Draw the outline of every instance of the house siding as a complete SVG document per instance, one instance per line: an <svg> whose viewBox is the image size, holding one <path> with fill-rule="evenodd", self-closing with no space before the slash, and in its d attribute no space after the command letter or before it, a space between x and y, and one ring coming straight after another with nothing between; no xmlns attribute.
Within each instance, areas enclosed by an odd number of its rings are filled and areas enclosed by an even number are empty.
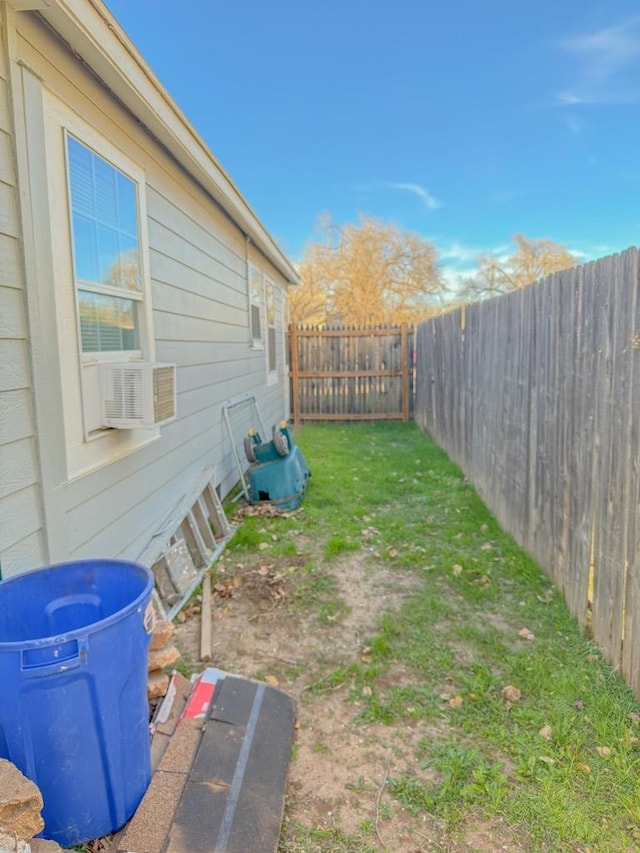
<svg viewBox="0 0 640 853"><path fill-rule="evenodd" d="M215 467L223 494L238 480L232 449L221 418L224 403L243 394L256 394L266 423L272 424L287 416L287 381L283 368L282 335L278 336L279 383L267 387L265 351L250 348L246 269L248 248L244 236L228 217L115 100L34 15L20 15L17 44L19 59L43 81L44 87L81 116L145 172L152 310L156 361L177 362L178 419L162 427L160 438L91 472L67 480L55 496L63 509L67 559L98 557L137 557L162 519L209 465ZM282 275L256 251L253 261L278 285L278 313L286 290ZM30 567L28 557L21 556L22 564L15 562L8 568L15 571ZM27 355L25 338L12 341ZM26 367L20 369L20 382L27 381ZM27 426L24 415L18 421Z"/></svg>
<svg viewBox="0 0 640 853"><path fill-rule="evenodd" d="M24 275L21 259L21 233L17 202L17 182L15 166L13 131L14 123L10 108L8 64L8 41L9 11L0 5L0 519L0 564L3 574L42 565L46 558L42 530L43 525L38 464L31 396L32 389L25 304Z"/></svg>

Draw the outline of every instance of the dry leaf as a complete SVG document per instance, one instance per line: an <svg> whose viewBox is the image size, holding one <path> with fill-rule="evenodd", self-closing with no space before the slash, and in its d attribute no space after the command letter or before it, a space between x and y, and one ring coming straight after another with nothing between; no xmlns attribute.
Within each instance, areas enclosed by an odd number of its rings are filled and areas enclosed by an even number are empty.
<svg viewBox="0 0 640 853"><path fill-rule="evenodd" d="M457 695L449 699L449 705L453 708L457 708L461 707L464 701L461 696Z"/></svg>
<svg viewBox="0 0 640 853"><path fill-rule="evenodd" d="M528 628L524 627L517 633L520 637L529 641L535 640L535 635Z"/></svg>
<svg viewBox="0 0 640 853"><path fill-rule="evenodd" d="M455 576L457 576L461 575L463 571L463 567L460 564L456 564L452 567L452 571Z"/></svg>
<svg viewBox="0 0 640 853"><path fill-rule="evenodd" d="M542 756L537 757L539 761L550 766L555 765L555 761L552 757L542 755Z"/></svg>
<svg viewBox="0 0 640 853"><path fill-rule="evenodd" d="M585 763L582 763L577 765L578 769L583 773L588 776L591 772L591 769L589 765Z"/></svg>
<svg viewBox="0 0 640 853"><path fill-rule="evenodd" d="M491 543L487 542L480 546L480 551L485 551L492 550L493 546Z"/></svg>
<svg viewBox="0 0 640 853"><path fill-rule="evenodd" d="M371 697L372 695L372 688L369 686L364 686L361 692L363 697Z"/></svg>
<svg viewBox="0 0 640 853"><path fill-rule="evenodd" d="M394 548L390 548L388 552L389 556L393 558L397 557L399 552Z"/></svg>
<svg viewBox="0 0 640 853"><path fill-rule="evenodd" d="M549 725L545 725L539 730L538 734L546 740L551 742L552 738L552 730Z"/></svg>
<svg viewBox="0 0 640 853"><path fill-rule="evenodd" d="M268 675L265 679L265 683L271 686L278 686L279 682L277 678L273 675Z"/></svg>
<svg viewBox="0 0 640 853"><path fill-rule="evenodd" d="M502 695L504 699L510 702L515 702L520 700L521 696L521 691L516 687L512 685L507 685L502 690Z"/></svg>
<svg viewBox="0 0 640 853"><path fill-rule="evenodd" d="M265 542L261 542L258 547L261 551L269 548L269 543Z"/></svg>
<svg viewBox="0 0 640 853"><path fill-rule="evenodd" d="M610 756L612 752L611 748L606 746L598 746L600 747L596 747L596 751L601 757L605 757L605 758Z"/></svg>

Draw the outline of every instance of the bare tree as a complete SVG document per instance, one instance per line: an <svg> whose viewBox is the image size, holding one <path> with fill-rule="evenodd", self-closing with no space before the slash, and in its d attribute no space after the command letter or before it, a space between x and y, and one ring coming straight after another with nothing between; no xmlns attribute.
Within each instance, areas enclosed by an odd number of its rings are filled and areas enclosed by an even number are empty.
<svg viewBox="0 0 640 853"><path fill-rule="evenodd" d="M319 224L317 240L308 246L300 266L301 285L298 293L292 290L290 303L291 317L294 322L315 322L323 315L322 322L350 325L371 325L421 320L438 310L434 298L445 289L438 268L435 248L424 238L369 217L360 217L356 224L336 227L326 216Z"/></svg>
<svg viewBox="0 0 640 853"><path fill-rule="evenodd" d="M324 277L322 273L322 253L320 247L316 245L310 245L298 267L300 278L300 285L289 289L289 313L291 321L297 324L322 325L326 323L327 294Z"/></svg>
<svg viewBox="0 0 640 853"><path fill-rule="evenodd" d="M461 293L469 301L488 298L525 287L558 271L572 267L576 264L576 259L564 246L548 239L530 239L520 234L515 234L512 239L516 249L507 257L502 259L489 255L481 255L478 259L478 268L475 274L464 278Z"/></svg>

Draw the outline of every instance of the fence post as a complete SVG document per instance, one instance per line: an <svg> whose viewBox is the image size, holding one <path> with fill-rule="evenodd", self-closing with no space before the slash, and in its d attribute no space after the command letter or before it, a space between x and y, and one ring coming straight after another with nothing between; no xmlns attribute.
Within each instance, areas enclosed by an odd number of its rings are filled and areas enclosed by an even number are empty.
<svg viewBox="0 0 640 853"><path fill-rule="evenodd" d="M293 416L294 426L298 426L300 422L300 400L299 373L299 360L298 343L297 326L292 323L289 327L290 359L291 365L292 398Z"/></svg>
<svg viewBox="0 0 640 853"><path fill-rule="evenodd" d="M407 322L401 324L401 369L402 375L401 379L402 389L401 393L402 397L402 417L403 421L409 420L409 370L408 347L408 335Z"/></svg>

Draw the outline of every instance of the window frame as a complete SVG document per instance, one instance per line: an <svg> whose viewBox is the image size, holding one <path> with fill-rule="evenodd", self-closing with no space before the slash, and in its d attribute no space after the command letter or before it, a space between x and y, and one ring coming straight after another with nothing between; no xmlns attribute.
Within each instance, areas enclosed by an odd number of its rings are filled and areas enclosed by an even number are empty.
<svg viewBox="0 0 640 853"><path fill-rule="evenodd" d="M81 363L97 362L106 363L117 361L144 360L145 352L149 350L148 341L148 320L145 303L150 300L148 276L146 271L143 247L143 232L141 211L144 206L142 202L142 189L144 185L144 174L140 171L136 176L130 172L136 171L131 163L126 163L124 168L116 163L113 149L108 157L93 144L87 143L80 134L63 125L66 182L67 186L67 207L71 256L71 266L74 288L78 347ZM120 287L79 279L76 274L76 242L73 221L73 213L70 158L68 142L70 138L106 163L133 183L135 190L140 288L135 291L128 291ZM85 351L82 346L82 335L79 291L123 299L128 299L136 304L136 329L139 347L130 349Z"/></svg>
<svg viewBox="0 0 640 853"><path fill-rule="evenodd" d="M287 376L290 370L290 349L289 318L289 306L288 293L281 291L281 307L282 329L283 364L284 375Z"/></svg>
<svg viewBox="0 0 640 853"><path fill-rule="evenodd" d="M260 269L253 264L249 263L247 267L248 320L250 344L251 349L256 350L265 350L264 320L265 310L264 301L265 297L264 286L264 275ZM255 335L254 320L254 309L257 310L260 327L259 331L260 335Z"/></svg>
<svg viewBox="0 0 640 853"><path fill-rule="evenodd" d="M276 309L276 286L272 279L264 276L264 285L265 323L266 331L265 342L266 360L267 384L272 385L278 383L277 334Z"/></svg>
<svg viewBox="0 0 640 853"><path fill-rule="evenodd" d="M43 97L48 209L52 244L51 274L54 286L56 309L56 335L58 344L62 399L62 412L65 438L67 479L72 480L110 464L160 438L160 428L125 430L103 428L100 415L100 363L119 361L155 361L146 197L147 180L143 168L128 156L124 138L115 125L112 130L91 124L51 92L44 90ZM79 314L73 250L73 232L66 139L70 135L132 180L136 186L141 287L138 316L139 349L96 352L82 352Z"/></svg>

